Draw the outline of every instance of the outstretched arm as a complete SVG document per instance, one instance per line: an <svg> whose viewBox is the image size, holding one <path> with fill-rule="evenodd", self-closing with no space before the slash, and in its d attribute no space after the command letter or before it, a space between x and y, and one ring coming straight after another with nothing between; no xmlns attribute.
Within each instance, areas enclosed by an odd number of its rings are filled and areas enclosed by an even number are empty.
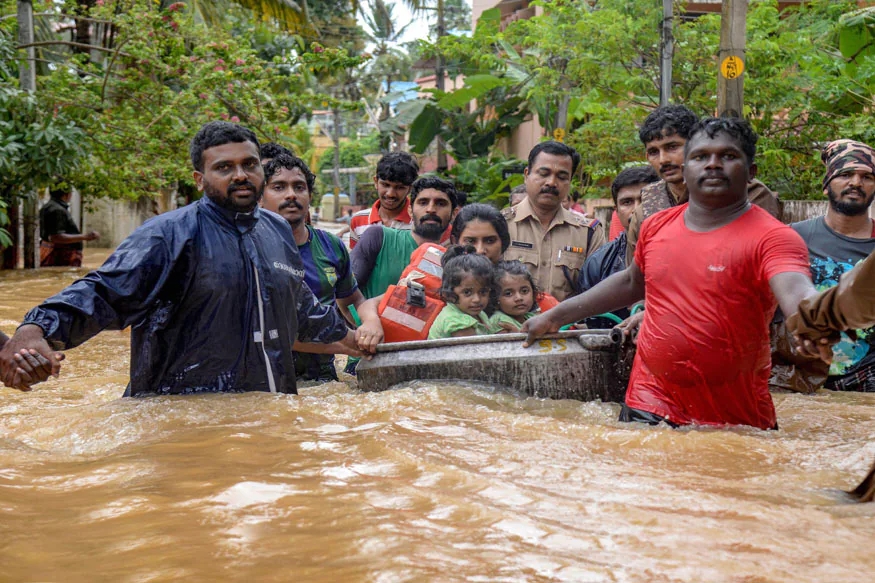
<svg viewBox="0 0 875 583"><path fill-rule="evenodd" d="M603 280L587 292L566 300L547 312L525 322L521 331L528 334L524 346L529 346L540 336L558 331L560 327L588 317L628 306L644 298L644 276L634 259L628 268Z"/></svg>
<svg viewBox="0 0 875 583"><path fill-rule="evenodd" d="M801 301L797 311L787 319L787 329L797 337L797 349L804 354L821 357L826 363L832 359L831 347L838 339L838 332L850 329L867 327L875 323L875 255L870 255L867 259L842 276L838 285L818 295L809 296Z"/></svg>
<svg viewBox="0 0 875 583"><path fill-rule="evenodd" d="M769 281L770 286L779 303L781 310L784 314L791 314L795 316L801 302L818 294L809 276L796 272L785 272L773 276ZM837 338L829 342L810 343L806 345L797 347L801 354L813 357L818 357L826 362L830 362L832 357L831 345Z"/></svg>
<svg viewBox="0 0 875 583"><path fill-rule="evenodd" d="M0 379L4 384L23 390L29 389L31 384L59 374L62 357L53 350L75 347L105 329L122 329L138 321L154 303L166 283L170 280L177 260L183 250L185 242L182 238L167 237L161 229L147 223L124 241L101 268L88 274L29 312L25 317L22 325L0 351Z"/></svg>

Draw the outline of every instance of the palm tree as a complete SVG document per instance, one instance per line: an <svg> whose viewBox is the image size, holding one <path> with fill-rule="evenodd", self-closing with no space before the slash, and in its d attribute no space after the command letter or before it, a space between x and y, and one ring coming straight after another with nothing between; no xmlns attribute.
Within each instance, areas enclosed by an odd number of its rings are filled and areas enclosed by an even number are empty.
<svg viewBox="0 0 875 583"><path fill-rule="evenodd" d="M411 60L408 54L397 46L410 23L399 27L394 14L395 4L388 4L383 0L370 0L367 12L362 10L361 15L368 29L365 33L367 38L374 46L372 53L374 57L369 68L370 77L371 81L379 81L380 86L384 81L386 94L391 93L392 82L407 79L410 75ZM388 119L390 112L389 102L381 103L381 110L379 122ZM379 93L380 87L373 87L375 93Z"/></svg>

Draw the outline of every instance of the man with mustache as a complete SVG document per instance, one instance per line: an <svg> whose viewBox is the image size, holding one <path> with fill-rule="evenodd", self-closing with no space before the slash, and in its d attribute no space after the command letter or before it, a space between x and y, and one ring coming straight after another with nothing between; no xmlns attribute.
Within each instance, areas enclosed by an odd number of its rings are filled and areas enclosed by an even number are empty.
<svg viewBox="0 0 875 583"><path fill-rule="evenodd" d="M342 341L354 347L354 336L334 309L320 305L304 282L304 271L291 229L283 218L258 208L265 181L255 134L242 126L225 122L211 122L202 127L190 144L194 182L206 196L195 203L151 219L129 236L103 265L30 311L12 338L0 352L0 379L8 386L28 390L17 370L15 355L22 349L33 349L53 364L51 373L58 373L61 361L52 351L76 347L105 329L120 330L131 326L131 376L126 395L259 391L296 394L295 370L291 347L296 340L326 343Z"/></svg>
<svg viewBox="0 0 875 583"><path fill-rule="evenodd" d="M604 228L599 222L562 207L562 200L569 196L572 178L580 161L580 155L571 147L559 142L548 141L537 144L529 153L528 165L524 172L527 197L519 204L503 210L502 215L507 219L511 242L503 258L507 260L519 260L525 264L534 277L540 290L550 294L561 301L575 293L580 270L586 258L605 242Z"/></svg>
<svg viewBox="0 0 875 583"><path fill-rule="evenodd" d="M689 202L656 214L643 224L634 259L625 270L611 276L591 289L524 323L523 331L528 333L526 344L571 322L633 304L647 296L648 304L638 339L636 355L620 420L655 424L665 421L672 425L748 425L763 429L777 429L777 418L768 385L770 364L769 324L778 303L786 313L794 313L801 300L817 294L809 275L807 250L799 235L748 201L748 184L755 174L756 135L747 122L732 118L706 118L693 128L685 145L683 175L689 190Z"/></svg>
<svg viewBox="0 0 875 583"><path fill-rule="evenodd" d="M627 242L626 261L631 264L643 221L658 212L687 202L689 196L683 175L684 147L698 121L697 115L684 105L668 105L658 107L646 117L639 131L639 137L644 146L647 161L656 172L661 180L644 188L641 193L642 202L632 215L627 230ZM781 220L781 204L777 196L760 181L752 179L748 187L748 197L751 203L761 207L774 217Z"/></svg>
<svg viewBox="0 0 875 583"><path fill-rule="evenodd" d="M826 215L790 225L803 238L808 248L813 281L820 292L836 285L843 274L868 257L875 248L875 222L869 218L869 210L875 197L875 149L863 143L845 139L831 142L823 149L821 157L827 168L822 187L830 202ZM875 392L875 327L856 330L856 340L843 333L840 340L833 348L833 357L825 384L826 389L836 390ZM804 364L798 364L803 370L808 370Z"/></svg>
<svg viewBox="0 0 875 583"><path fill-rule="evenodd" d="M272 159L265 164L265 193L261 203L262 208L277 213L289 223L305 269L304 281L322 305L336 307L350 323L354 322L348 308L351 304L357 308L365 301L352 273L349 255L343 242L333 234L306 224L312 192L315 184L315 176L301 159L288 153L273 153ZM334 363L334 354L328 352L330 345L318 345L315 349L321 353L313 353L314 346L296 346L295 359L296 372L298 380L311 381L338 381Z"/></svg>

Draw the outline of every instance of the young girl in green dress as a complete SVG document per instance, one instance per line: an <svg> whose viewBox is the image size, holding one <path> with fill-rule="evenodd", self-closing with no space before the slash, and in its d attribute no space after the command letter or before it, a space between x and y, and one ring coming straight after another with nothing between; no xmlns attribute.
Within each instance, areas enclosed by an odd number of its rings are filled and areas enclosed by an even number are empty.
<svg viewBox="0 0 875 583"><path fill-rule="evenodd" d="M500 261L494 268L494 284L497 296L497 308L490 320L490 329L497 333L508 332L518 332L526 320L534 316L538 310L537 297L538 291L531 274L525 265L519 261Z"/></svg>
<svg viewBox="0 0 875 583"><path fill-rule="evenodd" d="M486 312L494 304L493 265L484 255L478 255L473 246L454 246L449 248L442 258L443 275L442 280L441 295L446 304L430 328L428 338L433 339L490 334L489 319Z"/></svg>

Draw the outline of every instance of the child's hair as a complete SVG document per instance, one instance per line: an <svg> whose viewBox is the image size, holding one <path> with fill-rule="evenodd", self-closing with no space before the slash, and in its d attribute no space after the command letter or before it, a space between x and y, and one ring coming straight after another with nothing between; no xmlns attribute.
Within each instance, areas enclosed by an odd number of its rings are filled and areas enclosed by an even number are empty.
<svg viewBox="0 0 875 583"><path fill-rule="evenodd" d="M459 286L465 275L470 274L479 279L483 280L490 288L490 300L489 305L486 309L488 315L491 312L496 300L496 294L492 285L494 269L492 263L486 256L478 254L473 246L452 245L444 254L441 261L443 272L440 296L448 303L456 304L459 299L452 289Z"/></svg>
<svg viewBox="0 0 875 583"><path fill-rule="evenodd" d="M528 281L532 289L533 299L533 303L528 311L532 312L538 309L537 297L540 292L531 273L525 265L520 260L505 260L498 263L494 268L494 286L496 297L500 297L501 291L501 281L503 277L507 275L518 276L524 276Z"/></svg>

